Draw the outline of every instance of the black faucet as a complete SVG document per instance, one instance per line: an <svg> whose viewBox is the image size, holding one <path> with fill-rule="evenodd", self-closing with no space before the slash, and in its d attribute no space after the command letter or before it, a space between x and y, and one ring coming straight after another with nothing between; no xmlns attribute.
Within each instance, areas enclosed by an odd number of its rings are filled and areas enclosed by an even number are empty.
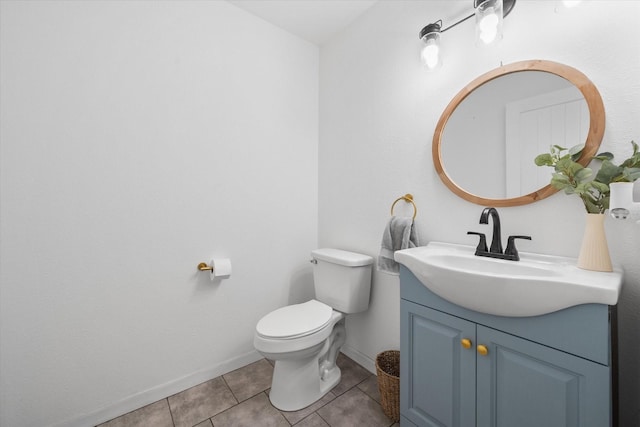
<svg viewBox="0 0 640 427"><path fill-rule="evenodd" d="M480 224L488 224L489 215L493 220L493 234L490 249L487 248L486 239L485 235L482 233L470 231L466 234L479 236L479 242L475 252L475 256L483 256L508 260L519 261L519 255L515 245L515 239L524 239L531 240L530 236L515 235L508 237L508 242L507 249L503 252L501 238L501 232L500 219L497 210L492 207L487 207L482 212L480 219Z"/></svg>
<svg viewBox="0 0 640 427"><path fill-rule="evenodd" d="M501 231L500 220L499 215L496 209L492 207L487 207L482 211L481 216L479 222L481 224L488 224L489 215L491 215L493 222L493 229L492 240L489 252L491 253L502 254L503 252L501 238Z"/></svg>

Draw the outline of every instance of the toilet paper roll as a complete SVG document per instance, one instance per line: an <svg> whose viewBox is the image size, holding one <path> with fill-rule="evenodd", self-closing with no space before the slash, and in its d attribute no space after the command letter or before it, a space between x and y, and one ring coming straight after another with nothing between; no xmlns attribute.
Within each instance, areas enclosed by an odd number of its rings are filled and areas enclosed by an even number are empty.
<svg viewBox="0 0 640 427"><path fill-rule="evenodd" d="M209 265L213 267L213 269L210 273L210 279L213 280L216 278L223 279L229 278L232 272L232 268L230 259L226 258L215 258L211 260Z"/></svg>

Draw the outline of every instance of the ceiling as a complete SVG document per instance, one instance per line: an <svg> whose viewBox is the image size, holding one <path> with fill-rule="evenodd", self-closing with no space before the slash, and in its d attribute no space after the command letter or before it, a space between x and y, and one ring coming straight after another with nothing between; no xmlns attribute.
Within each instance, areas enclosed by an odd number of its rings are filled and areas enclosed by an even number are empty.
<svg viewBox="0 0 640 427"><path fill-rule="evenodd" d="M317 45L321 45L345 28L379 0L227 0L231 3L283 29L299 36Z"/></svg>

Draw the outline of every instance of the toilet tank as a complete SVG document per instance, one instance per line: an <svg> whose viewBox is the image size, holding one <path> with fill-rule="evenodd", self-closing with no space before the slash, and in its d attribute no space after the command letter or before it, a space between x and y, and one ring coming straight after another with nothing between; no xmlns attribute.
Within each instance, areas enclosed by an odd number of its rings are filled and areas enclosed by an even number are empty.
<svg viewBox="0 0 640 427"><path fill-rule="evenodd" d="M346 314L362 312L368 309L370 293L373 258L367 255L331 248L313 250L311 254L314 261L313 274L316 299L332 307L336 310Z"/></svg>

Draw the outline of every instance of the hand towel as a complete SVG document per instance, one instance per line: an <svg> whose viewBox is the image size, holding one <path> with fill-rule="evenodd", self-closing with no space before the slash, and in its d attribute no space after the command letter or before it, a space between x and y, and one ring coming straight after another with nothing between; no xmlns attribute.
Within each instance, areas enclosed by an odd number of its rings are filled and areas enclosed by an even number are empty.
<svg viewBox="0 0 640 427"><path fill-rule="evenodd" d="M397 275L399 274L399 265L394 259L394 252L398 250L415 247L419 246L418 238L415 225L412 217L400 217L392 216L385 228L382 239L380 252L377 264L378 270L387 273Z"/></svg>

